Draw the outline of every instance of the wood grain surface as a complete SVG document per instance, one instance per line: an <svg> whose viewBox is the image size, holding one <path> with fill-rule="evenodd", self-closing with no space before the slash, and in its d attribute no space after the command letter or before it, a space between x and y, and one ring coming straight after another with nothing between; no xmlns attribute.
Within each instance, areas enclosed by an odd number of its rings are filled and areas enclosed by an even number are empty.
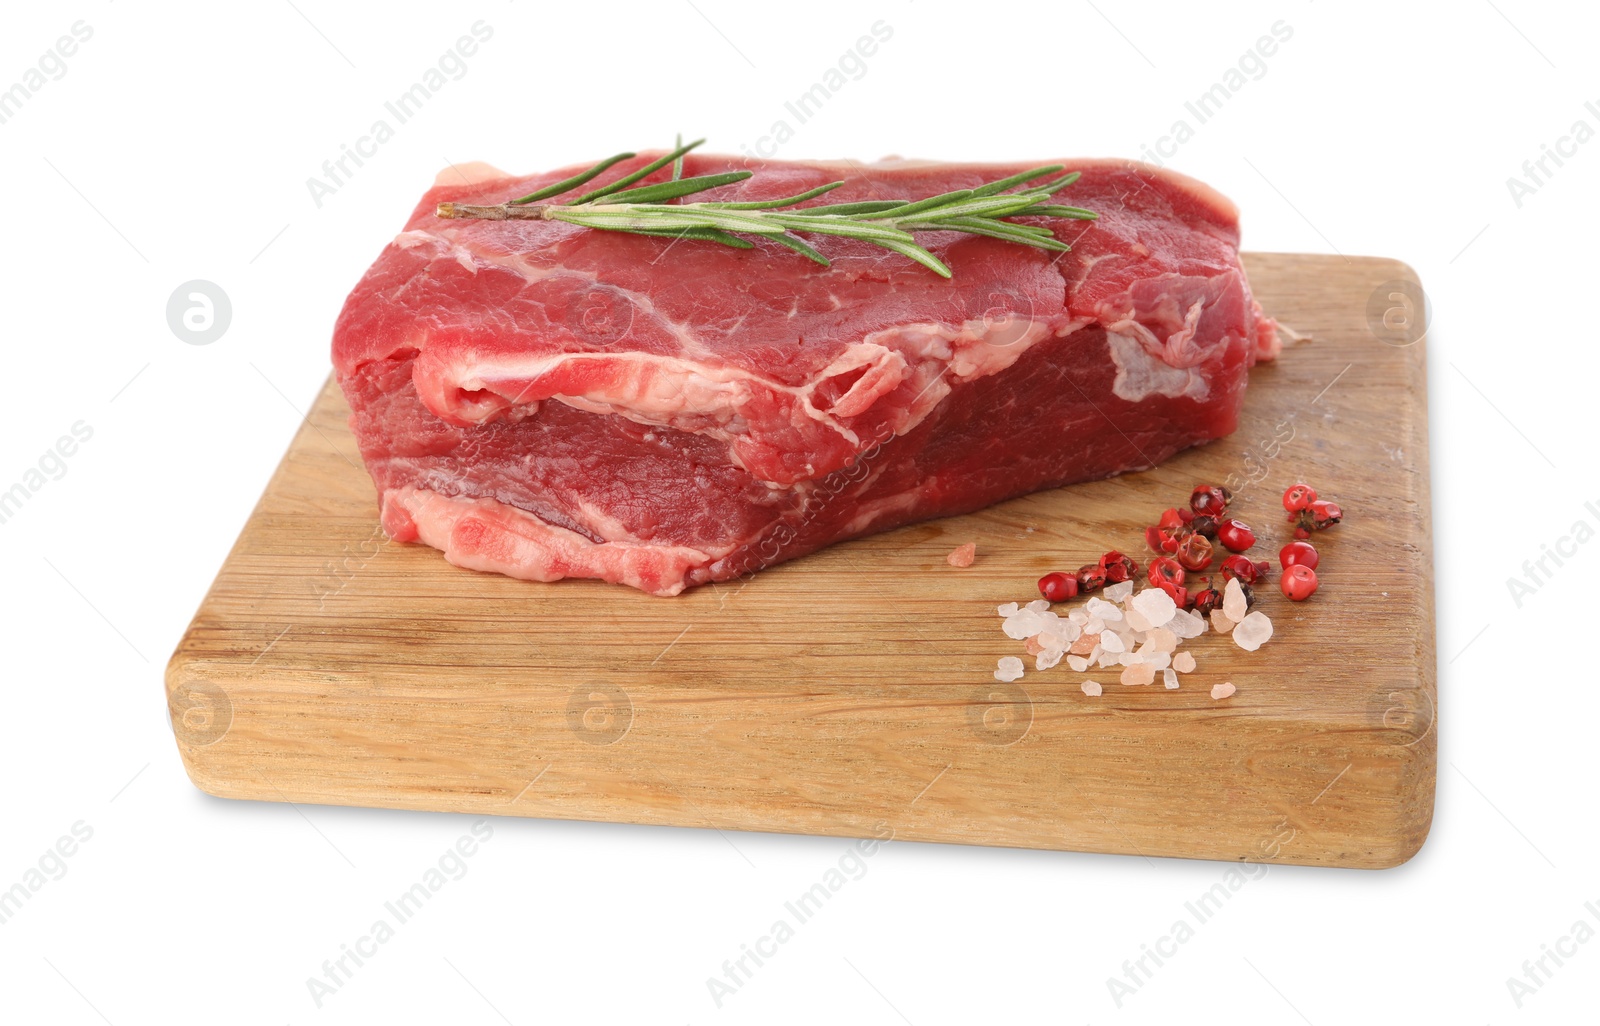
<svg viewBox="0 0 1600 1026"><path fill-rule="evenodd" d="M1307 339L1253 373L1239 432L1143 473L1031 495L983 511L849 542L735 582L664 599L597 582L529 583L452 568L434 549L386 541L337 388L330 381L284 458L167 668L167 694L180 754L195 785L221 797L772 831L1138 854L1378 868L1400 864L1420 848L1432 818L1437 733L1424 344L1379 321L1416 277L1404 264L1381 259L1251 253L1246 259L1254 290L1268 311ZM1063 664L1004 685L991 677L997 658L1023 652L1000 632L995 604L1036 597L1033 581L1048 569L1075 568L1114 546L1146 559L1140 530L1199 481L1227 480L1238 493L1234 510L1262 536L1254 555L1273 560L1288 535L1278 495L1301 478L1344 506L1348 520L1320 539L1322 589L1309 603L1289 604L1272 585L1262 593L1277 636L1253 655L1214 633L1186 644L1199 663L1178 691L1118 685L1111 671L1076 675ZM967 540L978 543L978 563L958 571L944 556ZM1231 699L1212 701L1209 686L1230 679L1239 689ZM1099 699L1080 693L1086 676L1106 685Z"/></svg>

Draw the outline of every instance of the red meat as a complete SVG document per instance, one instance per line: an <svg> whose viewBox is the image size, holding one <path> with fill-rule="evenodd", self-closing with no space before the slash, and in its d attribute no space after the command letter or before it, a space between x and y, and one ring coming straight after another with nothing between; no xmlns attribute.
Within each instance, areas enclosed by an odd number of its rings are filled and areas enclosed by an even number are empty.
<svg viewBox="0 0 1600 1026"><path fill-rule="evenodd" d="M966 512L1027 492L1139 469L1234 430L1250 366L1277 353L1275 326L1252 299L1238 256L1237 210L1222 196L1186 177L1126 161L1062 161L1083 176L1057 199L1098 212L1095 222L1039 219L1073 248L1065 255L953 232L919 233L919 240L954 271L948 281L904 257L856 240L810 237L833 263L826 269L766 240L753 250L587 229L550 221L438 219L437 203L500 203L571 174L574 168L515 179L480 165L446 172L351 294L336 325L332 358L391 538L437 546L453 564L540 581L593 576L665 596L802 555L830 543L923 519ZM755 176L696 199L769 200L843 178L847 184L814 203L928 196L1012 174L1030 165L776 163L690 154L685 175L749 168ZM645 153L610 172L622 175L654 157Z"/></svg>

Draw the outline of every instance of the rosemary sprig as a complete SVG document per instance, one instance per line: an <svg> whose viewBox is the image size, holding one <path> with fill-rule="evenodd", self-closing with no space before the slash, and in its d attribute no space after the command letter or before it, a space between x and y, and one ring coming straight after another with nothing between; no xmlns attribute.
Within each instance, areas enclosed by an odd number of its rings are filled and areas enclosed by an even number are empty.
<svg viewBox="0 0 1600 1026"><path fill-rule="evenodd" d="M1091 220L1098 216L1092 211L1051 202L1052 195L1079 179L1077 171L1034 185L1027 184L1066 170L1062 164L1040 167L978 186L915 200L876 200L797 207L846 183L837 181L792 196L766 201L677 203L678 199L752 177L750 170L682 177L683 156L705 142L680 143L673 150L628 175L562 203L545 203L590 182L612 166L636 155L632 152L615 155L574 176L501 205L439 203L436 214L442 218L555 220L595 229L714 242L743 250L754 246L744 235L770 239L826 267L828 258L800 238L799 234L829 235L865 241L908 257L949 279L950 269L914 238L917 231L957 231L1060 253L1070 250L1046 227L1009 220L1017 216ZM668 181L634 186L670 163L672 170Z"/></svg>

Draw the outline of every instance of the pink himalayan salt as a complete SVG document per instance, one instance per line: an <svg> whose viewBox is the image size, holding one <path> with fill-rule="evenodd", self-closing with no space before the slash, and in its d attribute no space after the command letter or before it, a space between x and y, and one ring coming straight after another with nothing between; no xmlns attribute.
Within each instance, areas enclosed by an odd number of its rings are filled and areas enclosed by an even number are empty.
<svg viewBox="0 0 1600 1026"><path fill-rule="evenodd" d="M1120 682L1125 685L1136 686L1148 685L1153 682L1155 673L1154 667L1146 663L1137 663L1128 666L1124 669L1120 677Z"/></svg>
<svg viewBox="0 0 1600 1026"><path fill-rule="evenodd" d="M1248 607L1248 601L1237 579L1230 577L1224 589L1221 608L1226 618L1236 624L1244 618Z"/></svg>
<svg viewBox="0 0 1600 1026"><path fill-rule="evenodd" d="M970 542L959 546L949 553L946 558L949 565L953 567L964 568L972 566L975 560L976 550L976 544Z"/></svg>
<svg viewBox="0 0 1600 1026"><path fill-rule="evenodd" d="M1156 628L1149 633L1149 643L1155 652L1170 653L1176 650L1178 638L1174 633L1166 628Z"/></svg>

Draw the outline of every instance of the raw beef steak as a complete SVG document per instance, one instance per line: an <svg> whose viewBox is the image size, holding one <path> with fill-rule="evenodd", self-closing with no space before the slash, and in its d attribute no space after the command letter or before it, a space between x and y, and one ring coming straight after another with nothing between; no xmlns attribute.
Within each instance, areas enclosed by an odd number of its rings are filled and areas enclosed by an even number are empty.
<svg viewBox="0 0 1600 1026"><path fill-rule="evenodd" d="M1252 299L1238 256L1237 210L1201 183L1139 163L1063 160L1083 176L1057 199L1098 212L1099 221L1043 220L1073 251L1062 255L951 231L917 237L953 270L953 281L864 241L810 237L833 263L828 269L765 240L753 250L587 229L550 221L438 219L438 202L498 204L570 175L576 168L516 178L478 164L445 173L350 295L334 330L333 361L391 538L437 546L453 564L530 580L595 577L663 595L756 570L847 538L978 508L1031 491L1147 468L1180 450L1234 430L1250 367L1279 349L1274 326ZM783 163L690 154L686 176L749 168L754 177L695 199L768 200L843 178L848 183L817 202L924 197L1016 173L1032 165ZM656 156L645 153L607 173L621 176Z"/></svg>

